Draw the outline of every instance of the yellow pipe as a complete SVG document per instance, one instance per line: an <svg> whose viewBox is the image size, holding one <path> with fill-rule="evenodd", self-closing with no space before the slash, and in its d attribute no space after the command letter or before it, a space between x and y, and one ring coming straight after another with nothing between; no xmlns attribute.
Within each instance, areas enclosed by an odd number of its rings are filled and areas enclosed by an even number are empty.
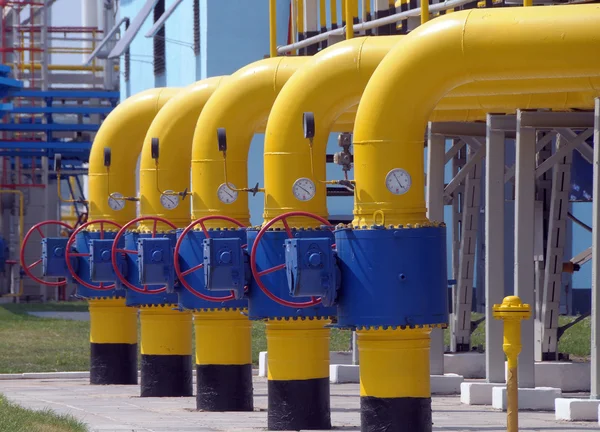
<svg viewBox="0 0 600 432"><path fill-rule="evenodd" d="M523 0L523 6L526 7L533 6L533 0Z"/></svg>
<svg viewBox="0 0 600 432"><path fill-rule="evenodd" d="M337 10L337 0L330 0L330 8L331 20L332 28L337 28L338 19Z"/></svg>
<svg viewBox="0 0 600 432"><path fill-rule="evenodd" d="M372 225L374 212L381 209L385 214L386 222L393 224L426 222L424 193L423 138L426 124L437 102L452 89L473 81L492 80L600 76L600 56L589 56L589 52L599 52L600 44L593 36L600 24L600 6L591 4L537 8L500 8L492 10L474 9L440 17L414 30L392 49L376 70L366 88L358 110L354 134L355 159L362 162L355 164L356 195L354 225ZM402 195L394 195L385 188L385 177L393 168L405 168L413 180L410 190ZM445 73L441 79L435 71L441 64Z"/></svg>
<svg viewBox="0 0 600 432"><path fill-rule="evenodd" d="M296 0L297 8L297 31L300 35L304 35L305 31L304 26L304 0Z"/></svg>
<svg viewBox="0 0 600 432"><path fill-rule="evenodd" d="M344 26L347 22L347 12L348 8L347 1L349 0L341 0L341 7L342 23Z"/></svg>
<svg viewBox="0 0 600 432"><path fill-rule="evenodd" d="M346 40L354 38L353 21L354 21L353 16L353 6L354 0L343 0L346 5L345 10L346 32Z"/></svg>
<svg viewBox="0 0 600 432"><path fill-rule="evenodd" d="M129 98L115 108L107 117L101 126L96 136L91 150L89 162L89 220L100 219L108 219L120 224L124 224L136 217L136 202L125 202L123 209L115 211L109 207L108 195L117 191L125 196L136 196L136 164L147 131L155 116L165 103L178 92L178 89L168 88L158 88L144 91ZM109 170L104 166L104 148L111 148L112 160Z"/></svg>
<svg viewBox="0 0 600 432"><path fill-rule="evenodd" d="M180 202L176 208L169 210L165 209L160 202L161 192L169 190L176 192L182 192L190 187L190 170L185 167L191 166L191 150L195 127L199 116L208 100L226 78L222 77L215 77L199 81L183 89L168 102L158 113L145 133L140 161L140 216L159 216L168 219L179 228L187 226L190 221L190 209L188 197L182 203L179 196L172 197ZM159 138L159 151L158 168L152 156L152 138Z"/></svg>
<svg viewBox="0 0 600 432"><path fill-rule="evenodd" d="M421 24L425 24L429 19L429 0L420 0L421 2Z"/></svg>
<svg viewBox="0 0 600 432"><path fill-rule="evenodd" d="M303 210L327 217L325 185L317 180L325 179L325 161L323 156L330 131L349 131L354 120L353 110L360 100L363 91L376 68L392 47L407 36L382 36L353 39L336 44L317 54L290 79L275 102L268 121L265 137L265 223L279 214L294 210ZM600 79L576 78L551 78L535 80L510 80L478 82L458 87L442 100L430 117L430 121L464 121L485 120L485 108L509 112L519 108L545 108L564 109L591 106L593 95L600 93ZM315 198L300 203L292 194L293 183L300 177L311 177L312 173L313 164L316 189ZM302 125L302 113L310 110L315 115L316 131L314 139L314 160L312 165L308 142L303 136ZM575 93L545 93L553 91L559 85ZM527 89L539 94L517 95ZM390 114L395 116L396 109L391 108ZM441 110L453 110L447 114Z"/></svg>
<svg viewBox="0 0 600 432"><path fill-rule="evenodd" d="M326 6L326 0L319 0L320 9L319 13L320 17L320 23L321 31L323 31L327 29L327 25Z"/></svg>
<svg viewBox="0 0 600 432"><path fill-rule="evenodd" d="M254 134L265 121L280 90L294 72L311 58L305 57L277 57L258 61L238 70L213 95L206 104L199 117L195 129L192 152L192 215L194 219L213 214L225 214L249 225L248 194L243 192L238 193L237 200L230 204L224 204L218 199L217 190L225 181L224 175L223 156L218 148L217 137L217 128L226 128L228 146L227 155L228 182L237 188L247 187L247 163L249 146ZM206 226L212 226L210 220ZM220 226L217 220L215 226Z"/></svg>
<svg viewBox="0 0 600 432"><path fill-rule="evenodd" d="M24 194L22 191L18 190L2 189L4 190L0 190L0 194L11 194L18 195L19 199L19 247L22 247L23 243L24 231ZM24 286L22 278L20 278L19 287L19 291L16 293L4 294L3 297L20 297L23 293Z"/></svg>
<svg viewBox="0 0 600 432"><path fill-rule="evenodd" d="M270 29L269 27L270 49L270 57L277 57L277 23L276 6L277 0L269 0L269 21Z"/></svg>

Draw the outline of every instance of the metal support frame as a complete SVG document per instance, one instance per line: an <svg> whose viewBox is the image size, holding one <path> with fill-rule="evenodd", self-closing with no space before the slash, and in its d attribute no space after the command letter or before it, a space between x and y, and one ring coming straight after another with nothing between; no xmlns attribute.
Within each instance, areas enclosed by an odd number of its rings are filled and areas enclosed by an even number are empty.
<svg viewBox="0 0 600 432"><path fill-rule="evenodd" d="M445 136L433 134L431 130L432 124L430 123L428 129L427 175L427 216L430 221L444 221L444 177L446 160L445 159L445 150L446 140ZM440 329L434 329L431 333L430 366L430 373L433 375L444 375L444 342L443 331Z"/></svg>
<svg viewBox="0 0 600 432"><path fill-rule="evenodd" d="M600 287L600 255L599 251L600 245L600 98L597 98L595 102L594 144L593 175L593 208L592 225L593 229L592 238L592 278L591 331L591 390L590 394L592 399L600 399Z"/></svg>

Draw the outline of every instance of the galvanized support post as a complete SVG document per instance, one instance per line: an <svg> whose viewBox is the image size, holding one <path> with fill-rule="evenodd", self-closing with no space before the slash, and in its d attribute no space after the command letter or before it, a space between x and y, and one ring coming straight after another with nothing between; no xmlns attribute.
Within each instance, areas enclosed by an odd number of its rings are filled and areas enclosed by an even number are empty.
<svg viewBox="0 0 600 432"><path fill-rule="evenodd" d="M436 221L440 222L444 221L444 183L445 161L445 146L446 140L445 136L433 134L431 132L431 122L428 129L427 175L427 190L426 194L427 202L427 216L430 221ZM443 329L432 329L431 336L430 361L430 373L433 375L444 375L444 344Z"/></svg>
<svg viewBox="0 0 600 432"><path fill-rule="evenodd" d="M502 323L493 318L493 305L501 303L504 296L505 286L504 269L505 257L504 259L505 191L504 173L505 165L505 132L496 124L501 122L505 116L487 115L486 162L485 220L485 291L486 303L485 312L486 348L485 352L486 362L486 380L490 383L503 383L505 379L504 357L502 349L503 329Z"/></svg>
<svg viewBox="0 0 600 432"><path fill-rule="evenodd" d="M516 165L515 180L516 187L515 200L515 214L514 273L515 295L519 296L524 303L534 304L534 270L533 266L534 246L534 218L535 196L535 166L536 144L536 129L531 127L521 127L523 113L520 109L517 113ZM522 323L522 332L524 343L519 364L520 385L524 388L535 388L534 351L534 327L533 320L529 320Z"/></svg>
<svg viewBox="0 0 600 432"><path fill-rule="evenodd" d="M600 97L595 100L594 148L593 171L593 211L592 252L593 256L592 261L592 275L591 334L591 390L590 394L592 399L600 399L600 255L599 251L600 245Z"/></svg>

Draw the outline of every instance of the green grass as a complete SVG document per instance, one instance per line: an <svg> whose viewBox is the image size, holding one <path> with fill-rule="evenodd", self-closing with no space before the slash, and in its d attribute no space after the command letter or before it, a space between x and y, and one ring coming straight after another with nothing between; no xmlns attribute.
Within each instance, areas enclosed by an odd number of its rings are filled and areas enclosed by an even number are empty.
<svg viewBox="0 0 600 432"><path fill-rule="evenodd" d="M568 354L573 358L589 358L591 350L591 333L590 318L588 317L566 330L559 340L559 352ZM473 332L471 336L471 346L475 348L480 347L485 350L485 321L482 321ZM559 327L563 326L575 320L577 317L567 316L559 316ZM444 338L446 346L450 344L450 329L444 330ZM483 314L472 313L472 321L476 321L483 317Z"/></svg>
<svg viewBox="0 0 600 432"><path fill-rule="evenodd" d="M36 411L26 409L12 403L8 402L4 396L0 395L0 432L83 432L87 431L87 427L72 416L62 415L58 415L50 410Z"/></svg>
<svg viewBox="0 0 600 432"><path fill-rule="evenodd" d="M30 311L87 311L87 303L75 303L17 304L0 304L0 373L44 372L67 371L82 371L89 370L89 323L85 322L59 319L39 318L26 314Z"/></svg>

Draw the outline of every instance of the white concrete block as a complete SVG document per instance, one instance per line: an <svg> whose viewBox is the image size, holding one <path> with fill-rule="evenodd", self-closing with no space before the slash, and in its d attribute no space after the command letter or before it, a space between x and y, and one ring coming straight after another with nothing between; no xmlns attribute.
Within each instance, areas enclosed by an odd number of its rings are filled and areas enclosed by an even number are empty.
<svg viewBox="0 0 600 432"><path fill-rule="evenodd" d="M502 387L506 385L503 383L471 382L463 382L460 389L461 397L461 403L469 405L492 405L492 395L494 387Z"/></svg>
<svg viewBox="0 0 600 432"><path fill-rule="evenodd" d="M452 395L459 394L461 385L464 381L464 377L456 374L447 374L443 375L431 375L431 393L434 395Z"/></svg>
<svg viewBox="0 0 600 432"><path fill-rule="evenodd" d="M469 352L463 353L450 353L444 355L444 374L455 374L463 376L466 379L484 379L486 376L485 353Z"/></svg>
<svg viewBox="0 0 600 432"><path fill-rule="evenodd" d="M331 364L330 367L330 382L334 384L353 383L360 383L360 374L358 365L349 365Z"/></svg>
<svg viewBox="0 0 600 432"><path fill-rule="evenodd" d="M536 387L537 388L519 388L518 394L519 396L519 403L518 405L520 410L551 411L555 410L555 399L559 398L563 395L559 388ZM507 406L507 396L506 387L494 387L492 391L492 407L496 409L506 410Z"/></svg>
<svg viewBox="0 0 600 432"><path fill-rule="evenodd" d="M536 362L535 367L535 383L536 387L545 387L560 388L564 392L586 392L590 390L591 375L589 362Z"/></svg>
<svg viewBox="0 0 600 432"><path fill-rule="evenodd" d="M263 377L267 377L268 372L267 371L268 356L266 351L264 352L260 352L259 355L259 371L258 376Z"/></svg>
<svg viewBox="0 0 600 432"><path fill-rule="evenodd" d="M556 420L581 421L595 421L598 419L600 407L600 400L584 399L577 399L557 398L555 401L555 416Z"/></svg>

